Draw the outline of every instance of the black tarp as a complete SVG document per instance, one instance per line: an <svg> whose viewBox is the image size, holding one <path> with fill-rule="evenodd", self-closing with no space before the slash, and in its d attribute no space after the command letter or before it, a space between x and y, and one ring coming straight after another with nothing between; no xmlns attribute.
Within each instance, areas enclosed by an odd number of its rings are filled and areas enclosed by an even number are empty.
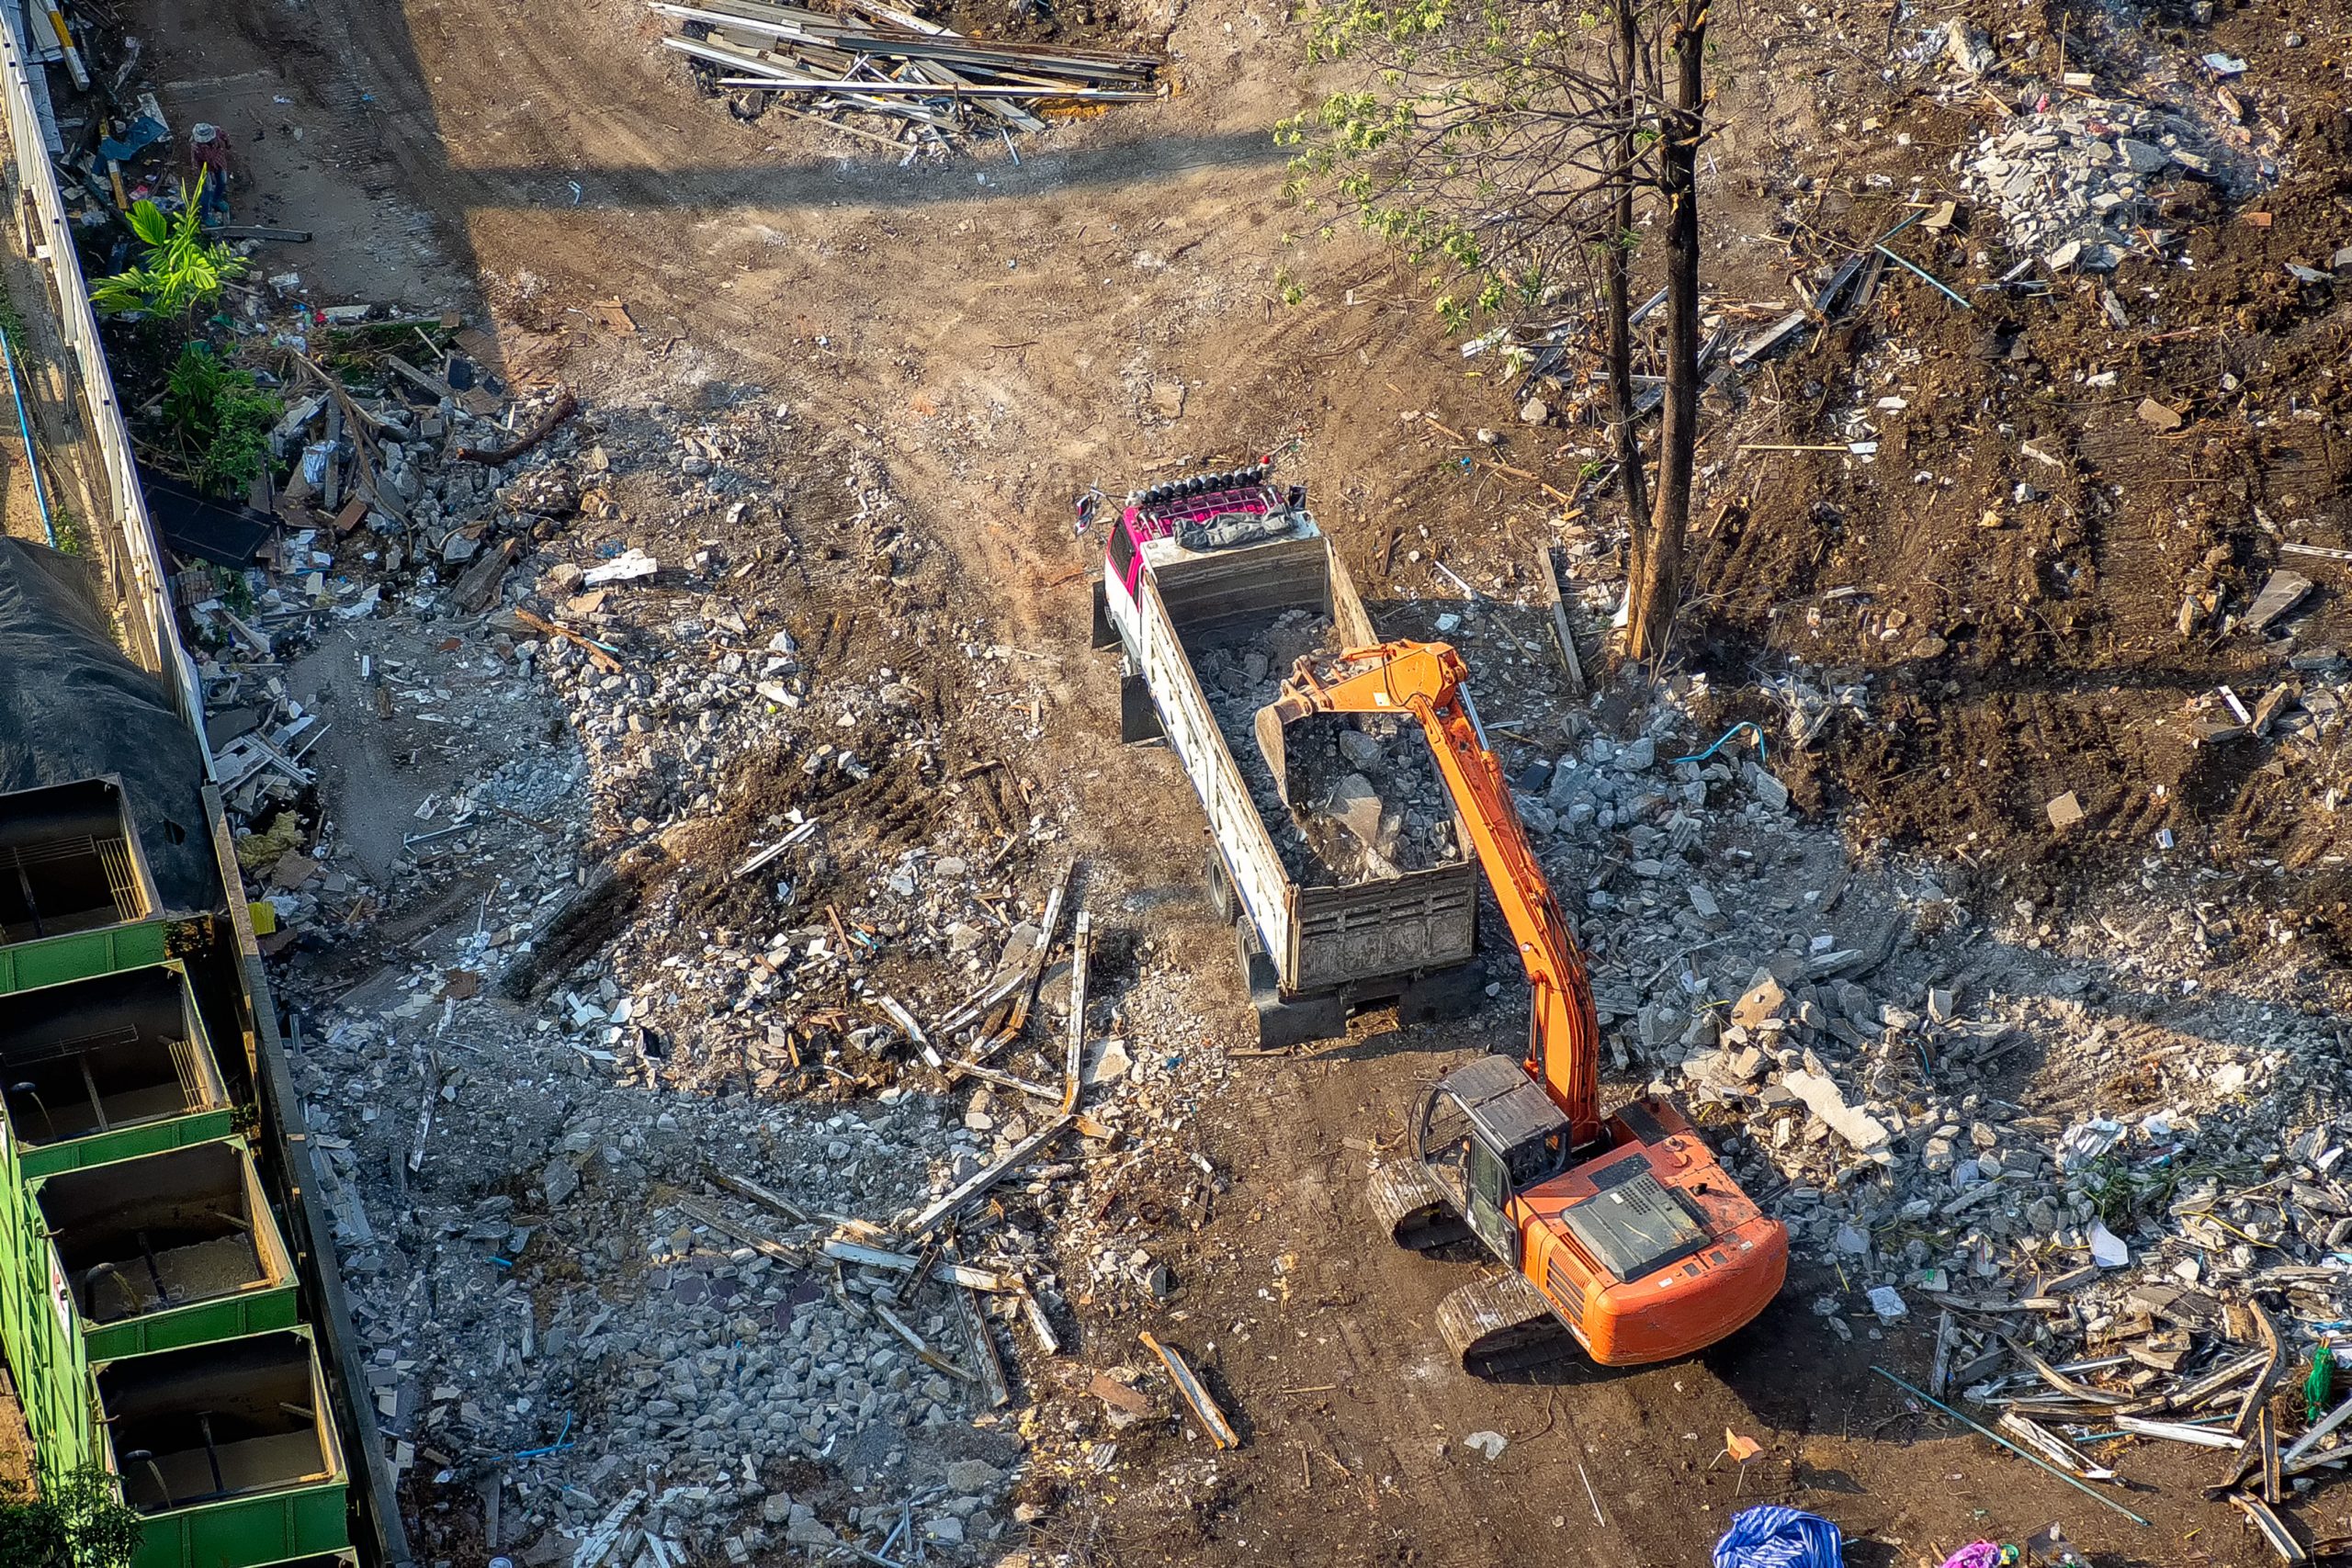
<svg viewBox="0 0 2352 1568"><path fill-rule="evenodd" d="M202 800L202 762L195 737L175 711L162 681L133 664L112 638L108 618L101 612L97 574L89 562L22 540L0 537L0 793L54 784L110 773L120 777L164 908L186 911L212 908L220 898Z"/></svg>
<svg viewBox="0 0 2352 1568"><path fill-rule="evenodd" d="M237 570L249 565L275 525L273 519L243 504L222 502L170 476L149 472L141 474L141 487L154 531L164 547L182 560L201 559Z"/></svg>

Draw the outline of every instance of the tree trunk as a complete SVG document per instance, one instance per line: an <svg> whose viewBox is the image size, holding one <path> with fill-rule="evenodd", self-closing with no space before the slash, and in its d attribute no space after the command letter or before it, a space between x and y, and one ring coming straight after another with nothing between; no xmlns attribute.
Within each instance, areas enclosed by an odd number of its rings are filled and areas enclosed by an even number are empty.
<svg viewBox="0 0 2352 1568"><path fill-rule="evenodd" d="M1695 171L1703 122L1702 67L1709 0L1684 0L1683 14L1670 45L1676 63L1675 103L1665 116L1658 186L1665 209L1668 332L1666 379L1657 483L1648 527L1634 529L1627 647L1630 658L1655 666L1667 653L1681 591L1683 547L1690 506L1699 405L1700 240Z"/></svg>
<svg viewBox="0 0 2352 1568"><path fill-rule="evenodd" d="M1619 185L1613 199L1604 264L1609 340L1606 372L1614 423L1614 446L1630 527L1639 530L1650 508L1635 421L1630 314L1630 268L1634 230L1634 195L1637 150L1634 122L1634 101L1640 57L1635 0L1615 0L1621 95L1617 108L1623 129L1618 140L1615 158Z"/></svg>

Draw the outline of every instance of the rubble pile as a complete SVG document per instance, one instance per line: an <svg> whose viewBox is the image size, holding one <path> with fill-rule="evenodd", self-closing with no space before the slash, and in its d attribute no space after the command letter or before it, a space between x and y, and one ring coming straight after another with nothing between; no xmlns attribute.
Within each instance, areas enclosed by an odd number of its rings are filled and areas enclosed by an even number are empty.
<svg viewBox="0 0 2352 1568"><path fill-rule="evenodd" d="M2143 908L2111 907L2064 931L2021 903L2010 921L1978 925L1929 867L1854 863L1833 831L1793 821L1785 787L1751 760L1664 761L1667 737L1691 732L1678 709L1707 705L1698 682L1670 697L1633 741L1595 735L1566 755L1521 762L1518 805L1558 887L1583 887L1595 993L1618 1066L1677 1095L1713 1134L1746 1188L1790 1227L1797 1278L1837 1282L1815 1304L1834 1333L1877 1335L1918 1309L1959 1312L2003 1368L1996 1331L2092 1355L2137 1355L2127 1397L2143 1397L2158 1379L2143 1341L2197 1317L2199 1359L2220 1334L2222 1303L2275 1292L2303 1325L2331 1325L2352 1309L2340 1260L2352 1232L2352 1190L2339 1170L2352 1131L2344 1032L2323 1010L2210 987L2212 975L2245 980L2248 939L2275 949L2296 939L2289 927L2242 931L2191 876L2174 888L2150 877Z"/></svg>
<svg viewBox="0 0 2352 1568"><path fill-rule="evenodd" d="M1064 1371L1073 1313L1165 1302L1179 1284L1147 1247L1170 1222L1201 1224L1225 1180L1202 1152L1193 1113L1225 1071L1184 996L1191 971L1119 927L1151 904L1057 852L1066 806L1001 761L1037 739L1041 671L952 608L868 456L825 447L769 406L573 410L526 454L486 467L456 457L458 443L492 439L444 399L437 443L340 450L353 479L400 495L406 520L373 504L345 532L293 502L300 529L262 570L217 577L190 603L215 728L248 739L231 795L243 863L300 1018L293 1059L385 1431L438 1499L478 1492L483 1537L535 1564L595 1547L731 1562L844 1540L878 1552L978 1553L1030 1518L1010 1355L1031 1354L1023 1397L1082 1399L1089 1372ZM424 423L390 385L353 396L342 429ZM561 394L502 414L497 428L543 423Z"/></svg>
<svg viewBox="0 0 2352 1568"><path fill-rule="evenodd" d="M2066 71L2062 58L2055 81L2028 60L2003 62L1988 36L1962 18L1931 29L1962 96L1991 96L1984 81L2002 73L2017 78L2006 93L2004 120L1951 159L1966 190L2001 212L2011 248L2040 260L2050 271L2111 272L2128 254L2166 255L2191 224L2212 221L2215 201L2269 186L2279 178L2283 140L2248 77L2247 62L2219 52L2180 61L2151 51L2143 31L2116 15L2092 20L2093 36L2077 39L2075 61L2100 68Z"/></svg>
<svg viewBox="0 0 2352 1568"><path fill-rule="evenodd" d="M1228 634L1190 651L1213 714L1291 878L1307 887L1341 886L1454 863L1461 856L1452 808L1419 728L1409 721L1372 716L1317 716L1291 727L1285 741L1290 774L1287 804L1255 734L1257 711L1275 699L1299 658L1341 652L1332 622L1309 611L1292 609L1247 632Z"/></svg>
<svg viewBox="0 0 2352 1568"><path fill-rule="evenodd" d="M2163 252L2178 238L2176 231L2210 210L2214 189L2233 185L2241 156L2214 145L2196 125L2172 113L2128 101L2069 97L2043 112L2024 115L1981 140L1973 156L1954 163L1968 189L2001 212L2012 248L2039 256L2052 271L2111 272L2130 253Z"/></svg>

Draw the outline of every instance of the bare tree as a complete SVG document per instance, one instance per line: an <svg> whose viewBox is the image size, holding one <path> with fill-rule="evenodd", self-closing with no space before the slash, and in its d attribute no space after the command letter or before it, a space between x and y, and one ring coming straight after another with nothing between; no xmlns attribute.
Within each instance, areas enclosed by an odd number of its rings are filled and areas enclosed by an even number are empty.
<svg viewBox="0 0 2352 1568"><path fill-rule="evenodd" d="M1657 186L1664 209L1668 313L1665 386L1657 496L1647 517L1633 513L1627 652L1635 660L1655 663L1666 655L1682 586L1684 544L1690 508L1700 392L1700 233L1695 163L1704 131L1703 57L1708 14L1707 0L1682 0L1665 44L1675 63L1672 103L1662 109Z"/></svg>
<svg viewBox="0 0 2352 1568"><path fill-rule="evenodd" d="M1297 148L1287 192L1309 204L1328 193L1440 278L1439 311L1457 330L1481 318L1524 319L1544 307L1571 274L1597 257L1612 443L1631 530L1629 655L1648 663L1664 657L1679 598L1698 414L1698 226L1695 161L1706 130L1703 71L1708 0L1613 0L1606 18L1550 5L1470 7L1464 0L1336 0L1313 15L1312 52L1366 63L1363 85L1332 95L1316 110L1283 123L1279 139ZM1647 197L1661 220L1668 299L1663 408L1656 486L1649 485L1638 437L1631 309L1637 207Z"/></svg>

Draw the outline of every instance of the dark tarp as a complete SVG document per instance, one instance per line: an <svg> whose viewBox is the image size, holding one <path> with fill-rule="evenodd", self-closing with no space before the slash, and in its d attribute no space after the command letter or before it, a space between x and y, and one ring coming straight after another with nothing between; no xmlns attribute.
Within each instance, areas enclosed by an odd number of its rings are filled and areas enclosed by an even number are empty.
<svg viewBox="0 0 2352 1568"><path fill-rule="evenodd" d="M201 559L236 570L249 565L275 525L274 519L241 503L226 504L168 475L143 472L141 482L153 528L161 542L181 560Z"/></svg>
<svg viewBox="0 0 2352 1568"><path fill-rule="evenodd" d="M120 777L164 908L188 912L217 907L219 885L201 795L203 767L195 737L176 714L160 680L137 667L116 644L100 605L98 574L90 563L26 541L0 537L0 792L50 785L110 773Z"/></svg>

